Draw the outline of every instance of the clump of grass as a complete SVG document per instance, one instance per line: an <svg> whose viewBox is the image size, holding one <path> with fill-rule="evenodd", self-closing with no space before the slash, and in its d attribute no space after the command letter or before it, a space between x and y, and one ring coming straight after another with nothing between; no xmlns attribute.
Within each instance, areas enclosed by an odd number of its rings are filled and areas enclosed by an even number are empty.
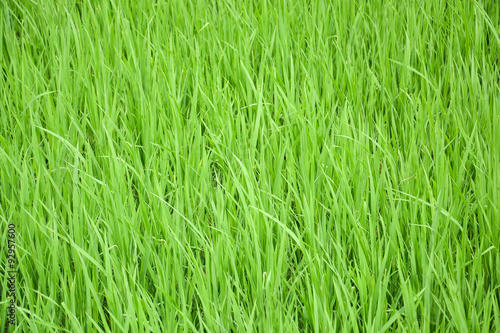
<svg viewBox="0 0 500 333"><path fill-rule="evenodd" d="M500 212L500 72L500 7L497 1L287 1L99 1L10 1L0 3L0 209L2 250L7 242L7 224L17 225L17 331L118 332L271 332L500 331ZM8 300L2 302L1 325L5 323ZM0 293L4 301L8 283L2 277ZM1 263L6 262L7 250L0 251Z"/></svg>

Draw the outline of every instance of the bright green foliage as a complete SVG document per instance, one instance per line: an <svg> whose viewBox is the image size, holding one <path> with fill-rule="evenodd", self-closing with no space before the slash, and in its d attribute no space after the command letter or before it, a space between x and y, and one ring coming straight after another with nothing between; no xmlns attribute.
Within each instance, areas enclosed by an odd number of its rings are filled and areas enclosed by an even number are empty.
<svg viewBox="0 0 500 333"><path fill-rule="evenodd" d="M6 292L7 224L17 225L17 332L416 332L499 332L500 326L500 4L497 0L370 1L238 0L203 1L39 0L4 0L0 2L0 148L1 330L6 320Z"/></svg>

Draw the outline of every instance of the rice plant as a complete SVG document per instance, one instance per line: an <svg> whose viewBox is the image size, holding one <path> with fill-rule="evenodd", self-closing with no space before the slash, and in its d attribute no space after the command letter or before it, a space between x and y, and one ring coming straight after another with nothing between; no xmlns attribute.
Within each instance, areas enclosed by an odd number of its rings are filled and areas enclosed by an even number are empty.
<svg viewBox="0 0 500 333"><path fill-rule="evenodd" d="M1 0L0 5L0 330L15 332L500 332L500 2L493 0L363 0L343 1L269 0L131 1L109 0ZM10 236L15 228L15 284L9 282ZM9 309L15 288L15 322L10 324Z"/></svg>

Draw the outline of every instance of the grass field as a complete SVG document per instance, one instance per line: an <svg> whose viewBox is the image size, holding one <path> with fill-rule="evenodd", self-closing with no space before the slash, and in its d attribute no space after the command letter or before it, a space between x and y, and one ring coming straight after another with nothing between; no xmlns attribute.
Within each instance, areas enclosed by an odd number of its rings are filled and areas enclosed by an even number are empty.
<svg viewBox="0 0 500 333"><path fill-rule="evenodd" d="M356 1L255 0L180 1L1 0L0 5L0 330L14 332L500 332L500 3L494 0ZM11 291L15 290L16 324L7 326ZM8 279L13 249L15 240L15 284Z"/></svg>

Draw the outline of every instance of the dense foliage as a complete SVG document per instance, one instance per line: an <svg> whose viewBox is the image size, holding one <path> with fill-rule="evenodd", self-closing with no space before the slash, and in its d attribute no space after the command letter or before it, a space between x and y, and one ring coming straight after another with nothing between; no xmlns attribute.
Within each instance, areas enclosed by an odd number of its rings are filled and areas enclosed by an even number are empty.
<svg viewBox="0 0 500 333"><path fill-rule="evenodd" d="M0 2L0 213L1 263L6 263L7 224L17 226L17 332L245 332L269 332L500 331L500 4L496 1L453 0L417 1L307 1L303 0L209 1L80 1L8 0ZM1 265L1 327L6 323L7 285Z"/></svg>

